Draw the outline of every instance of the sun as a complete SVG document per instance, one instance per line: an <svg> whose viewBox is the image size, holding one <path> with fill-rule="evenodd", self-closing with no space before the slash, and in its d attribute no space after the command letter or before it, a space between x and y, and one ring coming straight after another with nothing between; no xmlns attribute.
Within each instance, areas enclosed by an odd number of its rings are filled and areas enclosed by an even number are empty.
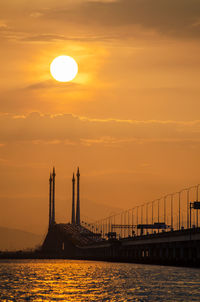
<svg viewBox="0 0 200 302"><path fill-rule="evenodd" d="M52 62L50 66L50 70L52 77L56 80L60 82L68 82L73 80L76 76L78 72L78 65L74 59L72 57L63 55L64 56L59 56L55 58Z"/></svg>

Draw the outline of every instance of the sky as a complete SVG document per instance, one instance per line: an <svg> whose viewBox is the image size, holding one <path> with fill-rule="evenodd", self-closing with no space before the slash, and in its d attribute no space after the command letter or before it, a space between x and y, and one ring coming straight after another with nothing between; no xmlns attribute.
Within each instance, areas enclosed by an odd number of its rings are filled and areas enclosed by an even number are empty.
<svg viewBox="0 0 200 302"><path fill-rule="evenodd" d="M69 221L71 207L71 182L72 174L79 165L81 176L81 214L89 219L98 219L124 209L130 208L168 193L199 183L200 114L200 0L97 0L93 1L81 0L0 0L0 7L0 177L0 225L26 230L37 233L45 232L48 224L48 181L50 169L55 165L56 169L56 221L60 222ZM59 55L69 55L75 59L79 67L79 73L73 81L66 83L59 83L52 78L49 70L51 61Z"/></svg>

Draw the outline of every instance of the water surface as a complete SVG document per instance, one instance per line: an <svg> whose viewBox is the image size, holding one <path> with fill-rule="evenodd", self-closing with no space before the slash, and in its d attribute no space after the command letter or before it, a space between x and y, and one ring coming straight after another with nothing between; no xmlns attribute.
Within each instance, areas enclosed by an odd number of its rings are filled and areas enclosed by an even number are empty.
<svg viewBox="0 0 200 302"><path fill-rule="evenodd" d="M196 269L134 264L113 263L86 261L58 260L11 260L7 261L0 261L0 301L77 301L157 301L200 301L200 270Z"/></svg>

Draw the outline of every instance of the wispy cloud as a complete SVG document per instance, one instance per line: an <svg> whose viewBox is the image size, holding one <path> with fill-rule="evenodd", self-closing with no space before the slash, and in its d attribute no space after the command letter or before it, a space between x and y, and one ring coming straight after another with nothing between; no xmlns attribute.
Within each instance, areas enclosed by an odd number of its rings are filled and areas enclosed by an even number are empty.
<svg viewBox="0 0 200 302"><path fill-rule="evenodd" d="M175 143L180 144L200 144L200 120L194 121L162 121L148 120L144 121L134 120L107 119L101 120L76 116L69 114L62 114L53 116L49 115L41 115L36 112L26 116L6 115L0 116L0 126L2 130L0 134L0 141L2 144L19 141L31 142L34 144L49 144L53 145L60 144L74 145L78 144L82 144L86 146L98 145L111 146L120 146L124 144L133 144L160 143L171 144Z"/></svg>
<svg viewBox="0 0 200 302"><path fill-rule="evenodd" d="M58 87L60 88L58 89L65 89L76 88L81 85L71 82L63 83L59 83L59 85L56 81L52 80L45 80L47 81L38 82L27 86L22 89L29 90L35 90L48 89L52 89Z"/></svg>
<svg viewBox="0 0 200 302"><path fill-rule="evenodd" d="M3 31L8 29L8 26L4 21L0 20L0 31Z"/></svg>

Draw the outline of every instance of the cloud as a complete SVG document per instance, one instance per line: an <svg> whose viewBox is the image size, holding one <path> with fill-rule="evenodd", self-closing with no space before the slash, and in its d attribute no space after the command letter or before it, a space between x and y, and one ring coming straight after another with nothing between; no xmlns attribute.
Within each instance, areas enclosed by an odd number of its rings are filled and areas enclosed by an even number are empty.
<svg viewBox="0 0 200 302"><path fill-rule="evenodd" d="M35 11L37 12L33 12L30 14L30 18L31 17L36 19L41 17L42 16L44 15L40 12Z"/></svg>
<svg viewBox="0 0 200 302"><path fill-rule="evenodd" d="M47 33L45 34L24 34L20 39L22 41L30 42L28 41L37 42L50 42L66 40L68 39L63 35L57 34Z"/></svg>
<svg viewBox="0 0 200 302"><path fill-rule="evenodd" d="M8 29L8 25L3 21L0 20L0 31L3 31Z"/></svg>
<svg viewBox="0 0 200 302"><path fill-rule="evenodd" d="M87 25L89 26L94 25L102 27L117 27L130 26L126 34L130 35L134 33L132 26L136 28L148 31L154 31L164 35L183 37L200 37L200 28L199 24L200 20L200 0L152 0L120 0L115 2L90 1L81 3L75 7L69 7L63 6L59 8L50 9L43 12L42 18L61 20L68 23L70 22L75 23L78 28L78 24Z"/></svg>
<svg viewBox="0 0 200 302"><path fill-rule="evenodd" d="M48 42L46 43L61 41L88 42L97 42L101 40L102 41L109 41L112 39L119 39L121 35L117 34L109 34L111 33L98 34L98 35L90 33L83 33L80 35L78 34L68 33L68 35L60 34L56 33L52 34L53 33L34 34L30 34L19 32L21 33L12 33L16 40L27 42L41 42L43 43Z"/></svg>
<svg viewBox="0 0 200 302"><path fill-rule="evenodd" d="M22 89L29 90L33 90L50 89L54 88L65 89L74 89L81 85L71 82L65 82L63 83L59 82L59 84L54 80L47 80L45 81L39 82L29 85Z"/></svg>
<svg viewBox="0 0 200 302"><path fill-rule="evenodd" d="M43 42L41 43L50 42L54 42L66 40L72 40L70 39L64 35L59 34L55 33L27 33L26 31L22 31L14 30L12 28L1 26L1 23L0 25L0 30L1 36L7 39L12 40L24 42Z"/></svg>
<svg viewBox="0 0 200 302"><path fill-rule="evenodd" d="M0 143L3 144L18 142L30 142L34 144L59 145L57 144L74 145L81 144L89 147L93 145L116 146L121 146L125 144L144 144L148 143L181 144L200 144L200 120L196 121L180 122L182 121L157 121L145 120L147 121L131 120L91 119L84 117L75 116L70 114L50 115L42 115L36 112L26 116L6 115L0 115L0 126L2 130L0 134Z"/></svg>
<svg viewBox="0 0 200 302"><path fill-rule="evenodd" d="M60 1L57 3L43 3L43 5L35 5L30 9L24 2L22 6L27 8L29 18L25 20L21 12L17 10L13 17L14 23L13 28L9 28L6 22L0 20L0 32L3 37L8 39L29 42L40 42L75 41L105 41L140 37L151 38L158 35L182 38L200 38L200 0L141 0L91 1L83 1ZM25 27L19 26L18 18L27 24ZM33 33L32 29L32 21L36 22Z"/></svg>
<svg viewBox="0 0 200 302"><path fill-rule="evenodd" d="M200 38L200 0L141 0L91 1L83 1L72 1L75 3L71 3L64 1L59 1L56 5L41 5L36 8L28 9L29 13L29 20L26 19L26 28L24 29L16 23L14 29L9 29L4 21L0 22L0 31L6 38L28 42L44 42L71 41L104 41L133 38L138 37L145 37L145 39L160 35L165 37L188 38ZM32 29L32 21L36 22L33 33L29 28ZM25 18L21 15L17 17Z"/></svg>

